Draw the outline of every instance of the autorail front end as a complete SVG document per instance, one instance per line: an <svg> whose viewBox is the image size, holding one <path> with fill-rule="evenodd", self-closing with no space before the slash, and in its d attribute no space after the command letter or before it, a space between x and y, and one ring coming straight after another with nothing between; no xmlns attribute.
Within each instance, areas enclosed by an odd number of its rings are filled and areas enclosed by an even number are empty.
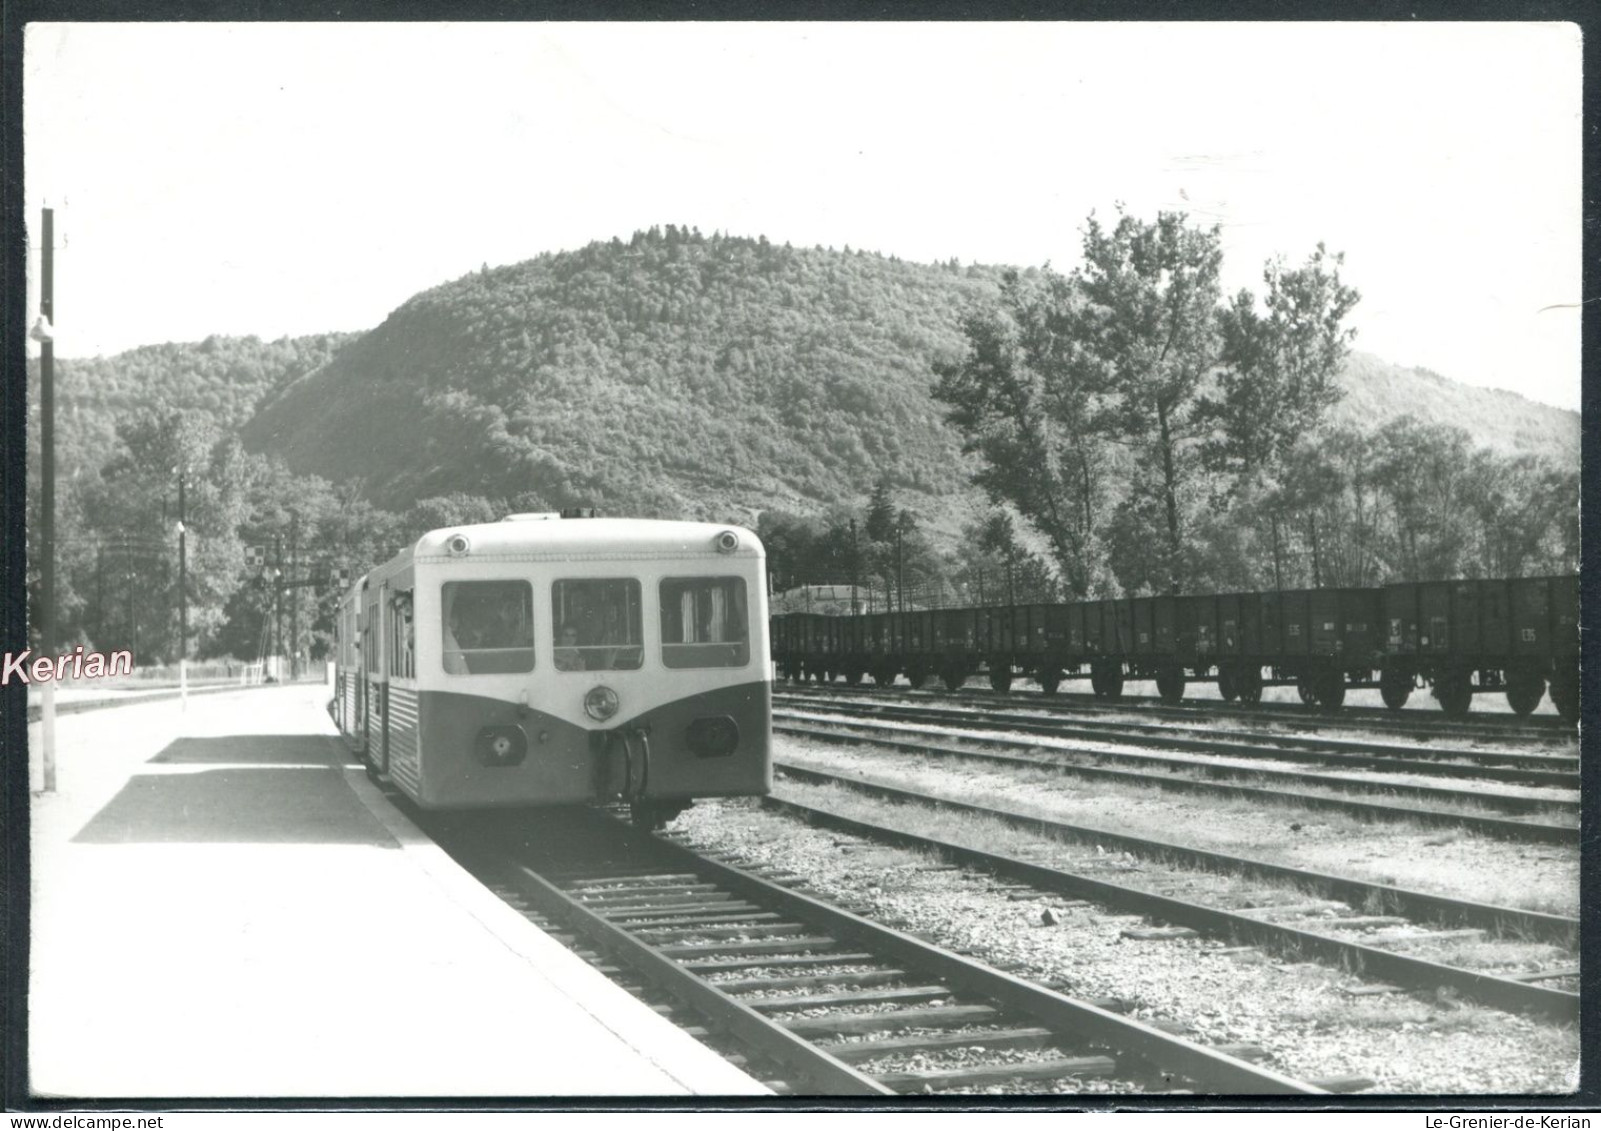
<svg viewBox="0 0 1601 1131"><path fill-rule="evenodd" d="M374 764L421 807L443 809L625 802L653 820L662 820L698 797L765 795L771 788L771 697L764 562L761 545L748 530L720 525L611 519L530 519L436 531L420 539L406 560L370 575L386 619L381 640L387 670L384 747L368 752Z"/></svg>

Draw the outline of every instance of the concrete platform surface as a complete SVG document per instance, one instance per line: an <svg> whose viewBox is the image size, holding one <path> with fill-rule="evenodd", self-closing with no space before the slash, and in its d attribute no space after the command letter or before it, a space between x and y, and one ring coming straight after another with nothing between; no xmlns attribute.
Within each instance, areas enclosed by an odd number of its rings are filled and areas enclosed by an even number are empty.
<svg viewBox="0 0 1601 1131"><path fill-rule="evenodd" d="M30 1081L35 1094L79 1098L761 1095L766 1089L607 980L477 883L420 832L352 767L323 710L325 687L294 685L198 697L181 713L176 700L66 716L58 721L57 793L33 797L29 1027Z"/></svg>

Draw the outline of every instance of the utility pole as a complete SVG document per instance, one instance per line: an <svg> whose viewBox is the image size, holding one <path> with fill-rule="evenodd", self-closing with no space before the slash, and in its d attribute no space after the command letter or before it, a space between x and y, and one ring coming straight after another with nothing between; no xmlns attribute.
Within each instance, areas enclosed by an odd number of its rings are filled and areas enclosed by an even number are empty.
<svg viewBox="0 0 1601 1131"><path fill-rule="evenodd" d="M95 624L97 643L104 642L104 591L103 587L104 543L97 543L96 555L95 592Z"/></svg>
<svg viewBox="0 0 1601 1131"><path fill-rule="evenodd" d="M298 514L292 514L291 519L290 550L291 565L290 572L290 581L295 587L291 589L290 670L290 680L298 678L298 583L299 579L298 566Z"/></svg>
<svg viewBox="0 0 1601 1131"><path fill-rule="evenodd" d="M283 560L281 535L274 535L274 556L275 564L273 581L274 585L273 603L274 613L273 656L281 661L283 637L282 628ZM283 672L280 666L280 679Z"/></svg>
<svg viewBox="0 0 1601 1131"><path fill-rule="evenodd" d="M1314 588L1321 588L1321 577L1317 529L1316 512L1314 511L1310 514L1311 534L1311 544L1313 560L1313 574Z"/></svg>
<svg viewBox="0 0 1601 1131"><path fill-rule="evenodd" d="M131 544L124 542L124 598L133 652L138 655L138 631L137 608L135 600L134 569Z"/></svg>
<svg viewBox="0 0 1601 1131"><path fill-rule="evenodd" d="M1275 509L1270 515L1272 526L1273 548L1273 559L1275 590L1282 590L1278 514Z"/></svg>
<svg viewBox="0 0 1601 1131"><path fill-rule="evenodd" d="M40 649L42 654L52 654L55 642L54 574L55 504L53 337L53 209L43 208L42 213L41 279L40 318L33 331L41 346L40 371L41 440L40 589ZM45 680L41 692L41 749L44 793L52 793L56 790L54 680Z"/></svg>
<svg viewBox="0 0 1601 1131"><path fill-rule="evenodd" d="M902 524L897 521L896 530L896 591L898 607L901 613L905 612L904 597L904 580L902 550Z"/></svg>
<svg viewBox="0 0 1601 1131"><path fill-rule="evenodd" d="M177 527L179 550L179 591L180 637L179 672L180 694L180 710L187 711L187 684L186 675L188 646L187 614L186 519L186 468L180 464L178 470L178 520Z"/></svg>
<svg viewBox="0 0 1601 1131"><path fill-rule="evenodd" d="M857 535L857 522L853 516L849 521L851 537L851 611L853 615L860 613L860 604L858 594L858 580L860 564L859 545Z"/></svg>

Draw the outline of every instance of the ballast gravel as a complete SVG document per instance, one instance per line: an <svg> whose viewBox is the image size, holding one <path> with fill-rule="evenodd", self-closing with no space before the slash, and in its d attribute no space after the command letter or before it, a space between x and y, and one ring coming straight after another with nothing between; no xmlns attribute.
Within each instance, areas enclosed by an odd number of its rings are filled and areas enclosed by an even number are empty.
<svg viewBox="0 0 1601 1131"><path fill-rule="evenodd" d="M1232 771L1227 781L1312 796L1407 804L1442 812L1506 816L1557 824L1577 824L1577 816L1567 808L1578 800L1578 790L1518 785L1479 779L1444 780L1424 774L1295 765L1238 755L1217 755L1198 752L1160 752L1135 744L1027 734L1019 731L965 729L942 722L908 727L906 737L925 738L945 746L1021 756L1064 765L1106 765L1121 770L1181 775L1198 780L1216 780L1212 771ZM873 737L893 736L896 729L846 716L799 712L789 715L798 722ZM1494 795L1553 803L1551 808L1528 813L1502 814L1492 800ZM1409 785L1449 790L1461 796L1413 799L1403 792ZM1297 782L1271 778L1253 779L1252 774L1313 775ZM1101 759L1102 752L1124 756L1134 762ZM1017 749L996 749L996 743L1015 744ZM1482 802L1475 794L1488 795Z"/></svg>
<svg viewBox="0 0 1601 1131"><path fill-rule="evenodd" d="M960 761L849 747L785 737L778 760L823 770L864 775L882 782L1059 821L1096 827L1320 871L1460 898L1571 916L1579 914L1579 852L1574 847L1513 842L1451 828L1368 822L1334 812L1188 796L1158 789L1077 780L1046 769L993 768Z"/></svg>
<svg viewBox="0 0 1601 1131"><path fill-rule="evenodd" d="M999 885L922 855L811 827L747 801L702 802L675 820L673 830L701 851L720 852L736 863L777 867L803 877L811 891L871 918L1082 999L1118 999L1136 1019L1187 1026L1187 1037L1205 1044L1252 1043L1269 1052L1268 1066L1296 1078L1365 1076L1379 1093L1563 1093L1575 1087L1578 1040L1576 1029L1450 1000L1402 994L1353 997L1347 992L1366 983L1339 970L1311 963L1293 963L1255 949L1240 949L1203 936L1145 940L1124 938L1124 928L1144 921L1091 905L1070 906L1058 897L1019 898L1019 884ZM1020 1082L1006 1091L1033 1091Z"/></svg>

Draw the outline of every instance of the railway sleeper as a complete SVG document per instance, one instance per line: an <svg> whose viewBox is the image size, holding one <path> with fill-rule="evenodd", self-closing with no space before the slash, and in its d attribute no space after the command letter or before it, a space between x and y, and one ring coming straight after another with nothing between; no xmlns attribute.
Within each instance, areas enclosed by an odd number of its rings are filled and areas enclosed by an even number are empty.
<svg viewBox="0 0 1601 1131"><path fill-rule="evenodd" d="M809 995L795 995L740 998L741 1004L753 1009L764 1011L777 1011L859 1005L910 1002L926 1003L941 1001L956 996L948 987L936 985L858 990Z"/></svg>
<svg viewBox="0 0 1601 1131"><path fill-rule="evenodd" d="M890 1037L851 1042L824 1042L817 1045L821 1050L847 1063L859 1062L897 1054L968 1048L981 1048L985 1050L1036 1049L1056 1044L1061 1040L1060 1035L1050 1029L1028 1027L902 1037Z"/></svg>
<svg viewBox="0 0 1601 1131"><path fill-rule="evenodd" d="M633 886L656 887L677 883L686 885L703 883L702 877L689 872L665 873L641 867L636 869L613 870L610 875L596 876L592 871L553 868L541 873L548 881L558 884L569 893L580 891Z"/></svg>
<svg viewBox="0 0 1601 1131"><path fill-rule="evenodd" d="M909 1027L950 1029L995 1022L1001 1014L995 1007L984 1005L956 1005L883 1012L841 1014L825 1017L786 1019L778 1022L794 1034L804 1037L833 1034L850 1034L900 1030Z"/></svg>
<svg viewBox="0 0 1601 1131"><path fill-rule="evenodd" d="M730 897L724 900L682 904L674 903L665 904L647 903L632 904L612 907L586 908L609 920L619 920L649 917L688 916L703 914L721 914L760 909L757 905Z"/></svg>
<svg viewBox="0 0 1601 1131"><path fill-rule="evenodd" d="M728 960L713 958L700 959L690 958L679 963L683 968L694 973L701 974L761 968L801 968L819 965L864 965L877 961L874 955L858 952L841 952L783 957L749 958L734 957ZM739 955L738 948L728 948L730 954ZM677 948L696 952L699 948L687 947ZM676 948L659 948L666 954ZM834 946L833 940L818 940Z"/></svg>
<svg viewBox="0 0 1601 1131"><path fill-rule="evenodd" d="M842 946L836 939L820 936L808 936L739 942L716 942L672 944L655 948L662 954L669 957L711 957L721 955L732 957L765 953L776 955L828 950ZM835 957L832 961L841 962L846 960Z"/></svg>
<svg viewBox="0 0 1601 1131"><path fill-rule="evenodd" d="M1116 1074L1119 1064L1114 1058L1105 1056L1087 1056L1040 1061L989 1065L972 1068L928 1070L880 1074L872 1074L874 1079L898 1092L917 1092L965 1087L991 1086L1014 1080L1048 1080L1068 1078L1104 1077Z"/></svg>
<svg viewBox="0 0 1601 1131"><path fill-rule="evenodd" d="M735 923L753 923L770 922L781 918L781 914L774 912L748 911L728 914L660 917L652 916L608 916L608 921L635 930L645 930L662 927L724 926Z"/></svg>
<svg viewBox="0 0 1601 1131"><path fill-rule="evenodd" d="M799 937L794 933L806 930L805 924L791 922L778 922L751 926L715 926L709 927L687 926L630 928L631 932L642 937L659 938L704 937L709 939L726 938L770 939L784 937Z"/></svg>
<svg viewBox="0 0 1601 1131"><path fill-rule="evenodd" d="M795 989L835 985L869 986L904 981L908 976L907 971L895 968L884 969L851 974L821 974L801 975L782 978L755 978L722 980L713 983L718 990L728 994L750 993L766 990Z"/></svg>
<svg viewBox="0 0 1601 1131"><path fill-rule="evenodd" d="M568 893L587 905L591 901L632 897L645 898L680 896L703 892L708 893L718 891L717 886L709 883L695 884L659 885L632 885L598 888L587 887L568 889Z"/></svg>
<svg viewBox="0 0 1601 1131"><path fill-rule="evenodd" d="M710 891L677 895L665 895L658 897L647 894L639 894L622 897L581 900L582 906L597 913L604 913L621 908L641 906L666 907L673 906L692 906L732 900L733 896L728 892Z"/></svg>

